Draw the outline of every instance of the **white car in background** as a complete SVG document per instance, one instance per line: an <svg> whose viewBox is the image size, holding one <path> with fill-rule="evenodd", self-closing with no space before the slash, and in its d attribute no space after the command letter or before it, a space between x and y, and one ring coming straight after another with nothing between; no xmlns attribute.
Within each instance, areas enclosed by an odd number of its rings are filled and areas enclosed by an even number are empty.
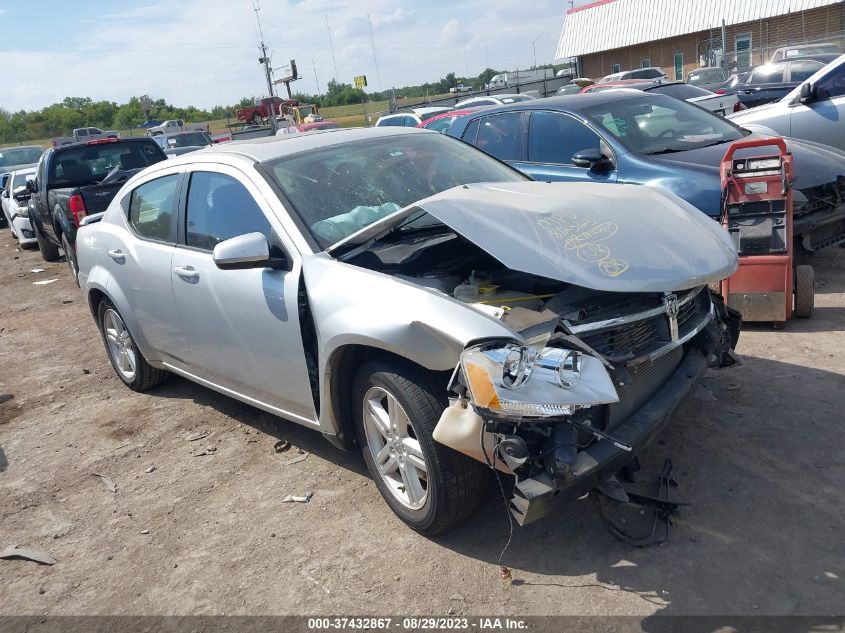
<svg viewBox="0 0 845 633"><path fill-rule="evenodd" d="M412 108L408 111L398 112L391 114L384 115L377 120L375 127L383 127L387 126L396 127L415 127L422 122L438 114L444 113L452 110L452 106L426 106L422 107Z"/></svg>
<svg viewBox="0 0 845 633"><path fill-rule="evenodd" d="M37 241L29 219L27 202L19 202L14 197L15 189L26 186L27 179L35 177L36 168L28 168L12 172L4 188L0 194L0 201L4 215L9 226L13 237L18 240L20 246L24 247L34 245Z"/></svg>
<svg viewBox="0 0 845 633"><path fill-rule="evenodd" d="M456 103L455 109L461 109L471 108L483 106L508 105L514 103L535 99L537 97L523 93L518 94L498 94L491 96L475 97Z"/></svg>

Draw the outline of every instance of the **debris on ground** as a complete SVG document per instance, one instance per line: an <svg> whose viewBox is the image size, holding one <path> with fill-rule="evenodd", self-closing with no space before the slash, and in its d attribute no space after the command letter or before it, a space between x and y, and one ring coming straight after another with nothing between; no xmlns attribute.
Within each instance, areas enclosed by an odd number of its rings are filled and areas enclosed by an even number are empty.
<svg viewBox="0 0 845 633"><path fill-rule="evenodd" d="M156 470L156 466L154 465L152 465L144 471L147 474L154 472Z"/></svg>
<svg viewBox="0 0 845 633"><path fill-rule="evenodd" d="M216 452L217 448L214 446L209 446L204 449L198 452L193 454L194 457L206 456L211 455Z"/></svg>
<svg viewBox="0 0 845 633"><path fill-rule="evenodd" d="M16 545L10 545L0 552L0 559L9 559L20 558L36 562L47 565L52 565L59 561L49 554L33 548L19 547Z"/></svg>
<svg viewBox="0 0 845 633"><path fill-rule="evenodd" d="M148 529L142 529L140 532L141 535L148 535L150 532L150 530Z"/></svg>
<svg viewBox="0 0 845 633"><path fill-rule="evenodd" d="M33 281L33 285L45 285L58 281L58 277L53 279L45 280L34 282Z"/></svg>
<svg viewBox="0 0 845 633"><path fill-rule="evenodd" d="M202 431L190 435L186 437L187 441L191 442L206 438L210 435L210 431Z"/></svg>
<svg viewBox="0 0 845 633"><path fill-rule="evenodd" d="M283 465L290 465L298 463L305 460L309 456L309 452L303 452L297 456L283 462Z"/></svg>
<svg viewBox="0 0 845 633"><path fill-rule="evenodd" d="M512 580L512 573L510 568L506 566L500 566L500 576L503 581L508 581Z"/></svg>
<svg viewBox="0 0 845 633"><path fill-rule="evenodd" d="M282 499L282 503L308 503L311 499L315 493L310 491L302 495L287 495Z"/></svg>
<svg viewBox="0 0 845 633"><path fill-rule="evenodd" d="M289 441L285 440L280 440L275 443L273 448L276 453L281 453L286 451L290 449L291 445Z"/></svg>
<svg viewBox="0 0 845 633"><path fill-rule="evenodd" d="M64 304L69 304L73 303L73 299L63 299L62 302Z"/></svg>
<svg viewBox="0 0 845 633"><path fill-rule="evenodd" d="M113 480L106 476L102 474L98 473L92 473L92 476L99 477L102 481L104 485L107 489L113 493L116 493L116 485Z"/></svg>
<svg viewBox="0 0 845 633"><path fill-rule="evenodd" d="M41 268L35 268L30 271L30 272L38 274L37 273L45 272L45 269Z"/></svg>

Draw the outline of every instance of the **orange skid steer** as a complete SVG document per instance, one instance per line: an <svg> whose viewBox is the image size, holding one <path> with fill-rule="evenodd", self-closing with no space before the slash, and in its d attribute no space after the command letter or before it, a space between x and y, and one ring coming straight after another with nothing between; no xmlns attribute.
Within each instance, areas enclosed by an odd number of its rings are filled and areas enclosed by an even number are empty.
<svg viewBox="0 0 845 633"><path fill-rule="evenodd" d="M733 142L721 162L722 210L722 224L730 234L739 256L739 267L731 277L723 281L721 290L728 306L739 311L744 321L771 322L778 327L793 316L811 317L814 303L814 269L807 265L795 266L793 258L793 211L792 200L793 158L781 137ZM769 150L765 155L747 151L764 147Z"/></svg>

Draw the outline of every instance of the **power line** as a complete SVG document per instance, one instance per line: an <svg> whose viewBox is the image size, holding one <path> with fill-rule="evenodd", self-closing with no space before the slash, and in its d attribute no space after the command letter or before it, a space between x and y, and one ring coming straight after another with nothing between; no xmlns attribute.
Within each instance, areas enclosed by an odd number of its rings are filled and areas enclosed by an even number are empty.
<svg viewBox="0 0 845 633"><path fill-rule="evenodd" d="M377 60L371 21L369 13L368 12L367 17L368 23L372 49L376 72L378 86L381 93L382 89L380 79L380 74Z"/></svg>

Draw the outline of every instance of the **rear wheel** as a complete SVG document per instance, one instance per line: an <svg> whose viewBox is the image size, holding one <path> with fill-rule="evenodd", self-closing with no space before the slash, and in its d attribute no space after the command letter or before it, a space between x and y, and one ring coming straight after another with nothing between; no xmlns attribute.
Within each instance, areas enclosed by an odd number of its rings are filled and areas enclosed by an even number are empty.
<svg viewBox="0 0 845 633"><path fill-rule="evenodd" d="M414 530L430 535L444 531L468 517L483 500L489 469L484 465L434 441L432 434L446 404L445 390L435 384L430 373L409 363L395 362L370 362L361 367L356 376L353 389L354 415L356 430L366 464L381 494L394 513Z"/></svg>
<svg viewBox="0 0 845 633"><path fill-rule="evenodd" d="M59 248L47 240L42 234L41 230L36 222L32 222L33 231L34 231L40 253L45 261L51 262L55 262L60 259Z"/></svg>
<svg viewBox="0 0 845 633"><path fill-rule="evenodd" d="M78 273L78 265L75 250L74 248L70 246L69 242L65 234L62 234L62 248L73 279L76 285L79 286Z"/></svg>
<svg viewBox="0 0 845 633"><path fill-rule="evenodd" d="M811 317L814 307L814 270L812 266L808 265L800 265L795 267L795 293L794 312L796 317L803 318L807 318Z"/></svg>
<svg viewBox="0 0 845 633"><path fill-rule="evenodd" d="M262 122L262 116L257 113L255 113L252 118L252 122L256 125L260 125Z"/></svg>
<svg viewBox="0 0 845 633"><path fill-rule="evenodd" d="M131 389L135 391L145 391L158 385L165 381L168 376L168 372L153 367L148 363L137 347L121 316L114 305L107 299L102 299L98 311L98 321L101 333L109 359L119 378Z"/></svg>

